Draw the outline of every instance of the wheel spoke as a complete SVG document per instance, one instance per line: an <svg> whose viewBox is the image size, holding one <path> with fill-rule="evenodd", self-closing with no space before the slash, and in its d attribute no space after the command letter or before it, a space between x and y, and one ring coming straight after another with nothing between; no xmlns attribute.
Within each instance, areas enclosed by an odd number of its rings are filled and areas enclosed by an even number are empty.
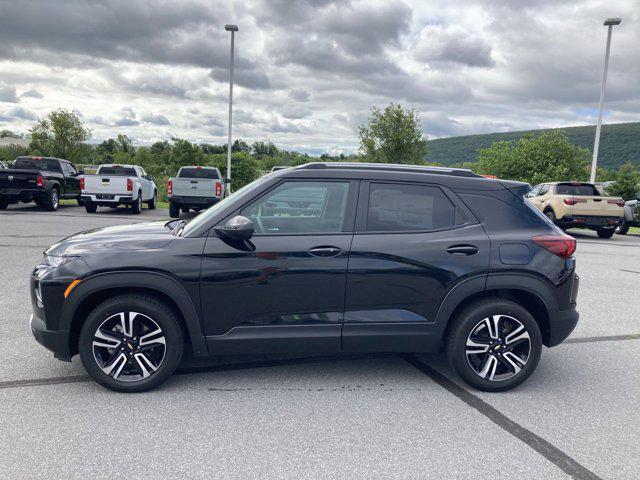
<svg viewBox="0 0 640 480"><path fill-rule="evenodd" d="M481 324L487 331L491 339L498 339L500 331L499 326L501 315L492 315L494 316L485 318Z"/></svg>
<svg viewBox="0 0 640 480"><path fill-rule="evenodd" d="M104 347L110 349L114 349L120 346L121 342L121 338L110 332L106 332L98 329L94 335L93 346L96 347Z"/></svg>
<svg viewBox="0 0 640 480"><path fill-rule="evenodd" d="M120 353L112 362L106 365L102 368L105 374L109 375L117 379L119 376L122 370L128 361L127 357L124 353Z"/></svg>
<svg viewBox="0 0 640 480"><path fill-rule="evenodd" d="M143 378L147 377L157 369L145 354L141 353L136 353L134 356Z"/></svg>
<svg viewBox="0 0 640 480"><path fill-rule="evenodd" d="M155 345L159 344L166 345L165 337L162 335L162 331L159 327L157 329L140 337L139 342L140 347L147 347L151 345L155 346Z"/></svg>
<svg viewBox="0 0 640 480"><path fill-rule="evenodd" d="M521 369L527 363L519 357L511 352L505 352L502 356L503 363L515 374L519 373Z"/></svg>
<svg viewBox="0 0 640 480"><path fill-rule="evenodd" d="M515 330L507 335L505 339L505 345L511 346L515 346L523 341L530 339L529 333L521 323Z"/></svg>
<svg viewBox="0 0 640 480"><path fill-rule="evenodd" d="M489 347L488 340L486 344L484 339L474 339L470 337L467 340L466 345L467 349L466 350L466 354L468 355L484 353L488 351Z"/></svg>
<svg viewBox="0 0 640 480"><path fill-rule="evenodd" d="M488 378L489 380L493 380L495 375L498 364L498 361L494 355L488 355L483 367L479 374L483 378Z"/></svg>

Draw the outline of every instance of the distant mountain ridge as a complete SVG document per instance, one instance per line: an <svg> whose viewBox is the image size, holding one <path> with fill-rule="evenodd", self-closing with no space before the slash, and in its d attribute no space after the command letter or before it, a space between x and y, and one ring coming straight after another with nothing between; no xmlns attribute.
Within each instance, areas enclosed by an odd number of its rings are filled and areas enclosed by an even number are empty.
<svg viewBox="0 0 640 480"><path fill-rule="evenodd" d="M553 131L565 131L571 143L587 148L592 152L596 126L582 126L511 132L483 134L443 138L428 141L427 161L450 165L457 163L477 161L477 153L478 149L489 147L493 142L516 140L529 133L539 135L544 132ZM640 122L633 122L629 123L608 124L602 125L598 165L605 168L614 169L627 162L631 162L640 168Z"/></svg>

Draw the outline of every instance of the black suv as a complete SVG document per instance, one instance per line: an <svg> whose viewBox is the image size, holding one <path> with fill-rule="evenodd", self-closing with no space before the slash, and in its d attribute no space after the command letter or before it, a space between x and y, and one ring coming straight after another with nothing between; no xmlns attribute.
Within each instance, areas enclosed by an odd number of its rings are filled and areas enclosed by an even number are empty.
<svg viewBox="0 0 640 480"><path fill-rule="evenodd" d="M86 370L100 384L119 391L143 391L162 383L176 368L186 347L196 356L269 353L322 354L380 352L435 352L444 343L449 361L468 383L482 390L505 390L521 383L535 370L543 346L556 346L570 334L579 319L575 308L578 285L573 254L576 244L522 197L531 188L523 183L484 178L467 170L377 164L313 163L268 174L192 219L110 227L77 234L49 248L31 276L32 309L31 328L36 339L64 361L79 353Z"/></svg>

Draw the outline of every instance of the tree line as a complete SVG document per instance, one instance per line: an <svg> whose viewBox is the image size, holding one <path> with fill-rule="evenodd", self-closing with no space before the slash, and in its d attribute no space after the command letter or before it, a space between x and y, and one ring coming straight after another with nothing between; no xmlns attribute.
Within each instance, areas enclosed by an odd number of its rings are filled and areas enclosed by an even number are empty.
<svg viewBox="0 0 640 480"><path fill-rule="evenodd" d="M31 142L27 148L11 146L0 149L0 160L11 161L18 155L30 154L65 158L81 166L107 163L138 164L157 179L161 199L165 198L166 180L184 165L216 166L226 176L226 144L195 143L180 138L158 141L149 146L135 146L127 135L121 134L95 145L86 143L92 133L83 124L79 116L71 111L60 109L39 120L31 129ZM426 165L440 165L426 162L428 142L424 136L418 112L392 103L382 110L374 106L366 123L358 126L360 145L358 153L351 155L321 155L319 159L303 153L281 149L271 142L257 141L251 144L239 139L232 144L232 189L236 190L277 165L294 166L313 161L356 161ZM452 166L472 169L476 173L495 175L499 178L523 181L532 184L555 181L588 181L591 156L588 149L571 143L563 131L554 130L537 135L529 134L516 140L494 142L487 148L478 149L478 162L461 162ZM640 189L640 172L629 162L616 170L598 169L597 181L613 181L608 190L609 194L622 196L626 200L633 198ZM0 136L8 136L12 132L0 131Z"/></svg>

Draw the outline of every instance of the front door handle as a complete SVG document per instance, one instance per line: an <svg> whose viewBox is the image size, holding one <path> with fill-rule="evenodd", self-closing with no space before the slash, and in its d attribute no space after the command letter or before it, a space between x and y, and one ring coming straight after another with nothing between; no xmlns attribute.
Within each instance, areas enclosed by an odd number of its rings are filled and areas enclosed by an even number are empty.
<svg viewBox="0 0 640 480"><path fill-rule="evenodd" d="M333 246L320 246L309 249L307 252L314 256L325 257L333 257L338 255L342 252L341 248Z"/></svg>
<svg viewBox="0 0 640 480"><path fill-rule="evenodd" d="M453 255L474 255L478 252L478 248L472 245L468 245L453 245L446 249L447 252Z"/></svg>

